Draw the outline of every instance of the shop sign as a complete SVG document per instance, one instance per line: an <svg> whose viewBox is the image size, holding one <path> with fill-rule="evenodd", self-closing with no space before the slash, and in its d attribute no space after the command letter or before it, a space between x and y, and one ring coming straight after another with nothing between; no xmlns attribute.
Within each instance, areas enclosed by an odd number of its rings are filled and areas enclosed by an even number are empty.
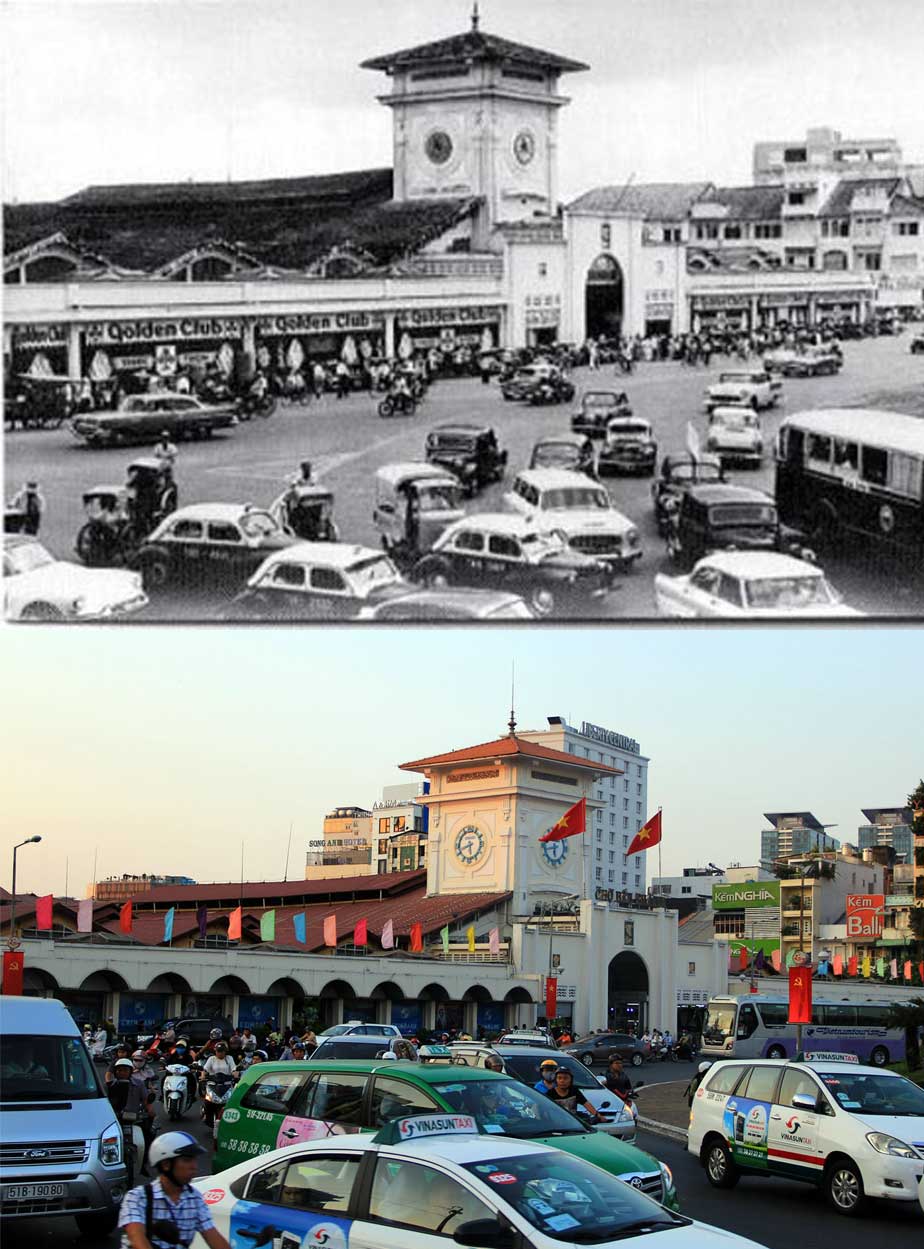
<svg viewBox="0 0 924 1249"><path fill-rule="evenodd" d="M43 348L67 345L67 326L62 324L35 324L31 325L12 327L12 340L14 348L30 349Z"/></svg>
<svg viewBox="0 0 924 1249"><path fill-rule="evenodd" d="M895 276L881 273L875 277L876 286L880 289L889 290L919 290L922 286L922 278L918 275L899 275Z"/></svg>
<svg viewBox="0 0 924 1249"><path fill-rule="evenodd" d="M458 308L435 308L419 309L399 314L400 322L403 327L423 327L499 321L502 310L496 306L474 306Z"/></svg>
<svg viewBox="0 0 924 1249"><path fill-rule="evenodd" d="M695 295L692 299L692 305L695 310L713 309L717 310L748 309L750 305L750 298L745 295L740 296L726 295Z"/></svg>
<svg viewBox="0 0 924 1249"><path fill-rule="evenodd" d="M885 894L847 894L846 899L846 935L848 939L863 937L878 937L882 935L883 927L885 900Z"/></svg>
<svg viewBox="0 0 924 1249"><path fill-rule="evenodd" d="M762 881L739 884L717 884L712 887L713 909L767 908L780 906L780 881Z"/></svg>
<svg viewBox="0 0 924 1249"><path fill-rule="evenodd" d="M762 307L776 306L780 307L807 304L812 296L808 291L794 291L781 293L769 293L760 297L759 302Z"/></svg>
<svg viewBox="0 0 924 1249"><path fill-rule="evenodd" d="M366 311L322 314L318 313L298 313L259 317L256 323L258 331L263 335L279 335L305 333L329 333L333 331L382 330L385 324L385 314L381 312Z"/></svg>
<svg viewBox="0 0 924 1249"><path fill-rule="evenodd" d="M446 777L447 783L453 783L476 780L495 778L500 775L500 768L493 768L474 771L451 773Z"/></svg>
<svg viewBox="0 0 924 1249"><path fill-rule="evenodd" d="M180 363L185 366L206 365L214 361L216 357L216 352L207 350L194 350L196 351L183 352L179 354L178 358ZM145 359L145 357L139 357L139 359Z"/></svg>
<svg viewBox="0 0 924 1249"><path fill-rule="evenodd" d="M580 731L582 735L632 753L640 754L640 748L637 741L621 734L609 730L588 722L583 722Z"/></svg>
<svg viewBox="0 0 924 1249"><path fill-rule="evenodd" d="M841 290L836 292L819 293L816 297L816 301L820 304L833 304L837 305L870 299L872 292L868 290Z"/></svg>
<svg viewBox="0 0 924 1249"><path fill-rule="evenodd" d="M173 320L155 321L151 320L133 321L89 322L82 328L88 344L139 343L218 338L240 338L244 323L238 318L206 317L185 317Z"/></svg>
<svg viewBox="0 0 924 1249"><path fill-rule="evenodd" d="M887 895L885 899L885 905L888 907L910 907L914 905L913 895L909 894L905 895Z"/></svg>
<svg viewBox="0 0 924 1249"><path fill-rule="evenodd" d="M560 309L527 309L525 315L525 324L528 327L545 326L558 326L560 319Z"/></svg>
<svg viewBox="0 0 924 1249"><path fill-rule="evenodd" d="M112 355L113 368L118 371L125 371L146 369L152 366L154 362L154 357L148 353L143 355L118 356ZM185 356L180 356L181 361L185 362Z"/></svg>

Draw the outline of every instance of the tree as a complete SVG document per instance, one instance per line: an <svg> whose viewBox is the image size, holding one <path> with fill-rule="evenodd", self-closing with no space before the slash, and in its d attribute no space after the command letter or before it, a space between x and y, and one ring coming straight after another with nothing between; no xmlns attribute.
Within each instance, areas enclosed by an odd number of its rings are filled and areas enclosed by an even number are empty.
<svg viewBox="0 0 924 1249"><path fill-rule="evenodd" d="M921 1029L924 1028L924 997L917 997L901 1003L892 1003L890 1007L890 1025L897 1028L903 1028L905 1032L906 1048L906 1058L909 1071L919 1070L922 1065L922 1056L920 1042Z"/></svg>

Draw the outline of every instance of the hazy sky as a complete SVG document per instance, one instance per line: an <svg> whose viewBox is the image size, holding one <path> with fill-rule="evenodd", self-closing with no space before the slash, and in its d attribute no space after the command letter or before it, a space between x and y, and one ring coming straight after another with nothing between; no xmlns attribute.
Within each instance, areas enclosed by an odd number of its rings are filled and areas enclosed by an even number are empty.
<svg viewBox="0 0 924 1249"><path fill-rule="evenodd" d="M216 629L209 628L33 629L6 627L0 635L0 689L4 690L0 736L0 881L9 886L10 846L35 832L45 839L18 854L22 889L62 892L68 858L71 892L82 896L98 848L100 874L153 871L188 874L201 881L237 879L243 839L247 879L281 879L290 820L294 827L290 877L302 876L305 840L319 835L323 814L335 805L374 802L382 786L416 779L397 770L398 763L503 735L509 712L511 661L516 663L518 725L543 729L549 713L593 722L636 738L650 758L649 811L664 807L664 872L703 862L756 861L763 811L810 809L841 838L855 838L863 806L902 804L924 771L920 705L921 629L536 629L496 631Z"/></svg>
<svg viewBox="0 0 924 1249"><path fill-rule="evenodd" d="M389 88L385 76L358 68L365 58L459 32L470 24L471 0L337 0L1 0L3 12L4 199L56 198L91 183L300 175L391 164L391 115L374 97ZM563 89L574 100L562 115L560 161L562 198L635 174L636 181L710 179L731 185L749 182L753 141L802 136L807 126L829 124L851 137L895 136L909 159L924 161L924 111L921 107L924 13L922 0L522 0L481 0L482 29L559 52L591 65L591 72L564 76Z"/></svg>

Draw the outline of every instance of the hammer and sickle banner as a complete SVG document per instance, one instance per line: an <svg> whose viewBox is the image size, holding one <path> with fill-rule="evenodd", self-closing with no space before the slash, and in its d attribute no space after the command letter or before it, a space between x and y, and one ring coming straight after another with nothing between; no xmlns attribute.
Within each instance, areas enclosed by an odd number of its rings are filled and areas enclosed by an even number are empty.
<svg viewBox="0 0 924 1249"><path fill-rule="evenodd" d="M4 951L2 970L2 994L7 995L22 995L23 989L23 981L24 959L22 951Z"/></svg>
<svg viewBox="0 0 924 1249"><path fill-rule="evenodd" d="M788 1022L794 1024L810 1024L812 1020L812 973L809 967L792 967L789 973L789 1015Z"/></svg>
<svg viewBox="0 0 924 1249"><path fill-rule="evenodd" d="M546 1016L547 1020L554 1019L557 1015L557 977L546 977L545 984L545 998Z"/></svg>

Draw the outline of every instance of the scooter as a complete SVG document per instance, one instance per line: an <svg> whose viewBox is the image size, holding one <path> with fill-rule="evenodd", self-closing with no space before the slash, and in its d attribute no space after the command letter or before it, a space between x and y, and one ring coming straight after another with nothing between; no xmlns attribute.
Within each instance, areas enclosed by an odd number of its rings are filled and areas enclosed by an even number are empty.
<svg viewBox="0 0 924 1249"><path fill-rule="evenodd" d="M123 1135L123 1150L127 1172L127 1184L129 1188L133 1187L141 1174L145 1152L145 1140L140 1123L141 1118L140 1114L126 1111L121 1114L120 1119Z"/></svg>
<svg viewBox="0 0 924 1249"><path fill-rule="evenodd" d="M233 1089L234 1079L230 1074L222 1072L216 1072L207 1077L203 1102L205 1122L211 1126L213 1141L217 1142L218 1124L223 1116L224 1110Z"/></svg>
<svg viewBox="0 0 924 1249"><path fill-rule="evenodd" d="M190 1094L188 1077L191 1069L184 1064L174 1063L167 1066L162 1092L162 1098L169 1120L175 1122L181 1119L192 1102L193 1098Z"/></svg>

